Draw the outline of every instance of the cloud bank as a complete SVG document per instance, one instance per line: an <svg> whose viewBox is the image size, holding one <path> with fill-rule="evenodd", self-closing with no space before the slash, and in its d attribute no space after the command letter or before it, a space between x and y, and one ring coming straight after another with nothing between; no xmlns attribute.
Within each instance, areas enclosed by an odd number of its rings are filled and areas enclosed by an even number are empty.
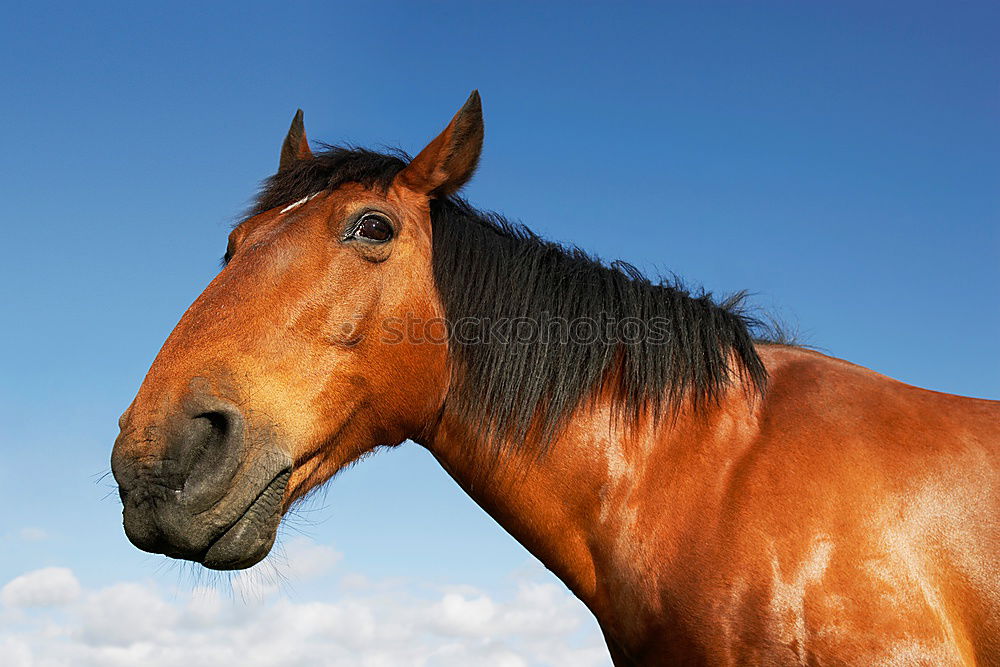
<svg viewBox="0 0 1000 667"><path fill-rule="evenodd" d="M542 665L584 667L610 664L606 649L585 607L561 586L522 577L512 595L502 599L471 587L424 587L400 581L372 581L359 575L341 574L339 595L323 596L330 599L295 601L282 594L272 575L251 570L232 579L232 592L201 586L185 591L168 591L153 582L120 582L94 589L84 588L68 568L45 568L17 576L0 587L0 664L9 667L178 667L214 667L239 664L247 667L412 665L440 667L476 665L507 667ZM281 575L300 582L330 573L341 557L335 550L301 538L286 544L287 564Z"/></svg>

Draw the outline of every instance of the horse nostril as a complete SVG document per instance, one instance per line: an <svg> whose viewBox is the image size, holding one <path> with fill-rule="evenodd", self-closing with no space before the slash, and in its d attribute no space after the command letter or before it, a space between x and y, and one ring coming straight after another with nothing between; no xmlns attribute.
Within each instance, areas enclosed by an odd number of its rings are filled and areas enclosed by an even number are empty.
<svg viewBox="0 0 1000 667"><path fill-rule="evenodd" d="M168 455L175 463L176 472L187 475L203 458L216 456L220 449L225 448L236 433L241 424L239 414L234 410L219 409L196 412L190 416L181 414L175 417L175 427L168 441Z"/></svg>
<svg viewBox="0 0 1000 667"><path fill-rule="evenodd" d="M199 428L204 433L203 446L206 451L222 446L232 429L232 419L224 412L213 411L196 415L193 420L197 421L201 420L205 423Z"/></svg>
<svg viewBox="0 0 1000 667"><path fill-rule="evenodd" d="M237 407L229 402L213 397L198 396L191 400L193 404L183 412L176 415L172 435L168 439L168 458L173 460L171 480L163 480L180 492L179 498L183 503L199 507L209 505L225 493L242 459L244 433L244 420Z"/></svg>

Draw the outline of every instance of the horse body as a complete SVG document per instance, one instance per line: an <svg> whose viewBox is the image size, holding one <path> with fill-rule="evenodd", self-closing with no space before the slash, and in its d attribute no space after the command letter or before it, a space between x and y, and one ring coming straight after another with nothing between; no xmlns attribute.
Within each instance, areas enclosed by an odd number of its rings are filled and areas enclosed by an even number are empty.
<svg viewBox="0 0 1000 667"><path fill-rule="evenodd" d="M615 426L610 405L588 404L543 460L508 461L486 486L475 482L485 462L475 460L475 435L450 426L426 444L461 486L564 581L596 614L619 664L990 664L1000 658L1000 555L1000 483L1000 404L922 390L843 361L789 346L760 346L771 379L766 397L758 401L735 387L716 408L638 427Z"/></svg>
<svg viewBox="0 0 1000 667"><path fill-rule="evenodd" d="M545 242L452 197L475 170L483 135L478 95L473 95L447 128L411 161L361 150L335 149L313 156L298 113L282 148L280 165L249 216L231 233L225 267L181 318L123 417L112 457L128 538L138 547L222 569L247 568L267 555L282 516L293 504L368 451L412 439L422 444L481 506L570 587L597 616L616 664L1000 664L1000 403L919 390L843 361L791 346L754 342L734 302L719 303ZM471 322L548 317L551 310L564 319L600 313L651 323L642 341L469 342L450 336Z"/></svg>

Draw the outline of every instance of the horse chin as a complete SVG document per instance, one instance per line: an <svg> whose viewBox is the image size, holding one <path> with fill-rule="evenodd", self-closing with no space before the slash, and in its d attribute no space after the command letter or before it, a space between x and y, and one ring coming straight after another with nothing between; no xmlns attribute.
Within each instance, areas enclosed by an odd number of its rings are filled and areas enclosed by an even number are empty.
<svg viewBox="0 0 1000 667"><path fill-rule="evenodd" d="M273 545L282 515L281 508L283 496L291 474L291 469L286 469L275 477L263 490L240 517L218 538L209 546L200 562L207 568L218 570L234 570L248 568L265 558Z"/></svg>

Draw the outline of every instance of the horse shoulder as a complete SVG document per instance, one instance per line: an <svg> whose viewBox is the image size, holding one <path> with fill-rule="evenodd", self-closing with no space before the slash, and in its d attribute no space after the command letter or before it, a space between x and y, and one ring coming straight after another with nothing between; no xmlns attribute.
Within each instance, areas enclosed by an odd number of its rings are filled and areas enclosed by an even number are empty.
<svg viewBox="0 0 1000 667"><path fill-rule="evenodd" d="M671 582L662 590L663 603L711 663L737 663L751 655L764 662L789 663L843 659L860 662L957 664L1000 657L995 637L1000 636L1000 476L998 469L1000 403L953 396L909 386L864 368L817 353L791 348L766 348L761 351L772 377L766 395L753 409L752 435L735 438L731 457L722 456L709 492L701 479L696 519L674 541L685 554L681 567L675 554L670 560ZM718 453L727 443L708 444Z"/></svg>

